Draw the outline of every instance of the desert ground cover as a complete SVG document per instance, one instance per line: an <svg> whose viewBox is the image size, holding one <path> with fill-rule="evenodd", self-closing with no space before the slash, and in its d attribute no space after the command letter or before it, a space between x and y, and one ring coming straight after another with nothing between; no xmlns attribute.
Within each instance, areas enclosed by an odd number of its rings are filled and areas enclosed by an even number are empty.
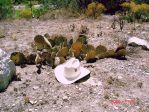
<svg viewBox="0 0 149 112"><path fill-rule="evenodd" d="M10 84L5 92L0 93L0 112L148 112L149 110L149 55L149 51L143 50L139 47L133 47L127 46L128 55L126 56L127 60L120 60L109 58L102 59L98 60L94 63L87 63L84 61L81 62L84 67L88 68L91 72L89 76L82 80L70 85L64 85L59 82L55 79L54 72L52 68L48 66L44 66L41 74L37 74L37 69L35 65L28 65L22 69L20 66L16 66L17 74L20 79L19 81L14 81ZM32 52L32 43L35 36L39 34L43 36L46 32L50 35L57 34L61 34L70 38L75 37L78 33L81 25L86 25L89 29L88 38L88 42L96 46L100 44L105 46L109 49L116 49L121 43L125 43L130 37L135 36L142 39L149 41L149 23L136 23L135 27L130 23L125 23L124 28L121 32L117 23L116 29L112 29L111 26L114 16L104 15L101 20L83 19L64 19L46 20L44 21L36 19L24 20L18 20L0 21L0 32L2 32L5 37L0 39L0 48L6 51L10 54L15 51L26 52ZM70 27L73 23L75 26L74 32L70 31Z"/></svg>

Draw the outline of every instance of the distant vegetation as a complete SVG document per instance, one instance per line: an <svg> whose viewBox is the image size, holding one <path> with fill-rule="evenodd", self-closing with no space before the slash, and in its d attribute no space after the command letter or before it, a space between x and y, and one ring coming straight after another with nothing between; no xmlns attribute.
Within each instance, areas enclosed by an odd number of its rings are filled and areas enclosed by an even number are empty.
<svg viewBox="0 0 149 112"><path fill-rule="evenodd" d="M120 5L123 7L124 11L122 11L126 14L124 16L126 20L128 20L130 22L137 20L140 21L144 21L148 22L149 20L149 5L144 3L138 4L134 3L136 2L131 2L127 3L129 2L125 2Z"/></svg>
<svg viewBox="0 0 149 112"><path fill-rule="evenodd" d="M56 15L55 14L55 12L60 13L63 15L66 14L73 15L77 14L78 15L82 15L96 19L100 17L102 13L113 14L114 14L117 12L121 13L122 16L123 14L123 18L131 22L132 21L134 21L134 19L144 21L149 21L149 0L0 0L0 19L11 18L16 18L18 19L22 18L26 18L28 19L34 17L34 18L38 18L43 15L45 15L48 11L48 13L52 12L52 16ZM22 5L26 7L23 9L20 8L16 9L13 7L21 6L23 6Z"/></svg>

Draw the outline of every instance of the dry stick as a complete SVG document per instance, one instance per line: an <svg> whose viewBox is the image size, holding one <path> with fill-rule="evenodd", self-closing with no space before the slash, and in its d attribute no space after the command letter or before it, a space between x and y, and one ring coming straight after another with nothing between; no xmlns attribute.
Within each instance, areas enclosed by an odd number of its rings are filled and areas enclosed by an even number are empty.
<svg viewBox="0 0 149 112"><path fill-rule="evenodd" d="M43 37L45 42L47 43L45 44L48 44L52 49L52 46L48 39L45 37Z"/></svg>

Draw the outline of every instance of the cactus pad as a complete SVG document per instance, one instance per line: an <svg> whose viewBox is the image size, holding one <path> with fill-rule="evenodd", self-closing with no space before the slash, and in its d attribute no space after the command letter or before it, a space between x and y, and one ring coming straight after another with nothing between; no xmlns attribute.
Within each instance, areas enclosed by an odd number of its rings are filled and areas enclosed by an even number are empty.
<svg viewBox="0 0 149 112"><path fill-rule="evenodd" d="M15 64L16 65L21 65L26 63L26 59L24 54L20 52L13 52L10 57L10 58Z"/></svg>

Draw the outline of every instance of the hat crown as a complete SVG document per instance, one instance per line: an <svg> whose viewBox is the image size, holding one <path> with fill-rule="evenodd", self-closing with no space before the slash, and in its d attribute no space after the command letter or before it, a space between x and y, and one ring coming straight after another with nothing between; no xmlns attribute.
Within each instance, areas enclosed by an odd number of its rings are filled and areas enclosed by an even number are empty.
<svg viewBox="0 0 149 112"><path fill-rule="evenodd" d="M80 72L80 63L78 59L72 58L70 60L65 63L64 70L65 74L63 75L69 80L73 80L79 76Z"/></svg>
<svg viewBox="0 0 149 112"><path fill-rule="evenodd" d="M65 67L70 68L78 68L80 65L80 63L78 59L72 58L68 61L67 62L65 65Z"/></svg>

